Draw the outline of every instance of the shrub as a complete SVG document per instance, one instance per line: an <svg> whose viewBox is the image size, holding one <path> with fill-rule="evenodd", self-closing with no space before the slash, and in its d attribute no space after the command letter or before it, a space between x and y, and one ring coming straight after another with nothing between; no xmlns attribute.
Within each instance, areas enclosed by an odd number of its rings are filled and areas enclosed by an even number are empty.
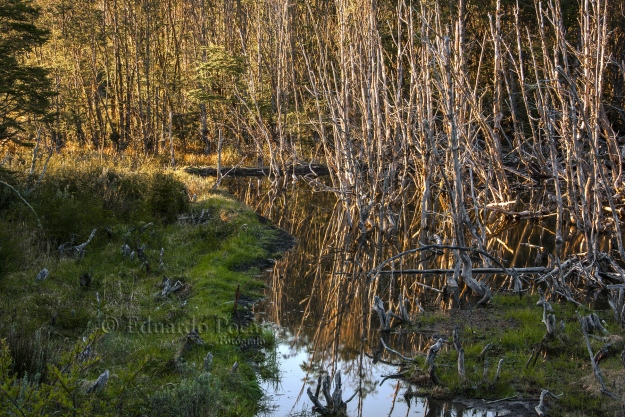
<svg viewBox="0 0 625 417"><path fill-rule="evenodd" d="M19 246L20 242L17 241L18 237L13 233L11 232L11 228L9 222L0 222L0 280L11 272L17 270L22 260L22 251L19 250Z"/></svg>
<svg viewBox="0 0 625 417"><path fill-rule="evenodd" d="M189 206L189 201L187 191L183 183L177 180L170 174L157 173L150 178L147 199L147 204L154 216L166 223L173 223L177 218L178 214L188 210Z"/></svg>
<svg viewBox="0 0 625 417"><path fill-rule="evenodd" d="M54 183L50 183L38 190L33 206L41 218L48 238L56 245L69 240L72 235L76 235L76 244L82 243L88 237L92 227L99 227L106 222L107 217L100 200L94 195L76 191L72 185L68 184L63 188L57 188Z"/></svg>
<svg viewBox="0 0 625 417"><path fill-rule="evenodd" d="M178 386L165 388L154 393L150 398L151 407L154 414L165 417L168 416L185 416L190 417L199 416L217 416L222 415L220 407L219 391L215 385L216 382L209 373L203 373L195 377L183 379Z"/></svg>

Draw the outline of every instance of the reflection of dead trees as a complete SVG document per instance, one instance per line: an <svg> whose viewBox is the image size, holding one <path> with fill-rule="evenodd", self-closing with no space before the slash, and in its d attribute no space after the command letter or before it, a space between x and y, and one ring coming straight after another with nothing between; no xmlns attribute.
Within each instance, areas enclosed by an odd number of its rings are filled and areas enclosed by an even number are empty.
<svg viewBox="0 0 625 417"><path fill-rule="evenodd" d="M307 393L314 405L313 411L323 416L342 417L347 416L347 405L356 395L358 392L357 390L347 401L343 401L342 396L343 392L342 389L341 374L338 370L334 378L334 390L331 394L331 379L329 375L324 376L326 377L319 376L315 393L314 394L309 386L307 390ZM325 406L320 402L319 397L321 392L322 392L326 402Z"/></svg>

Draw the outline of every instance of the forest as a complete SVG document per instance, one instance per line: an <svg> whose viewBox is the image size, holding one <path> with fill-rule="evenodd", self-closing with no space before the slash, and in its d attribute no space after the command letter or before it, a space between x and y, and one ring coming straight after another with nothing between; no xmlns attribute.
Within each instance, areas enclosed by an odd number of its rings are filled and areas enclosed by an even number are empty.
<svg viewBox="0 0 625 417"><path fill-rule="evenodd" d="M625 213L625 5L619 0L457 0L366 0L0 0L0 216L3 229L0 237L0 282L26 265L38 271L45 265L14 260L16 246L32 248L22 253L48 253L71 237L90 244L89 231L111 226L112 236L136 252L147 244L154 257L181 217L210 228L211 239L248 234L261 240L258 259L277 254L274 230L225 204L216 190L224 176L260 169L275 189L300 182L313 194L331 193L341 208L333 235L348 232L349 237L332 243L332 247L373 245L342 272L360 283L331 283L367 300L366 317L374 310L388 331L390 318L379 295L409 323L408 314L396 294L377 283L399 265L417 275L446 274L438 290L457 300L472 294L479 307L497 299L499 289L520 296L529 292L544 308L545 339L532 349L532 356L547 355L557 332L546 306L559 301L588 309L587 292L599 288L617 334L625 329L625 247L622 239ZM512 221L552 221L553 250L533 245L548 261L538 279L531 270L504 265L492 242ZM578 340L605 397L615 397L603 381L588 335L593 333L593 319L575 313ZM220 224L203 223L193 203L206 196L206 210ZM148 403L156 410L159 399L141 400L136 393L130 409L145 411ZM139 224L158 224L157 236L135 236ZM18 375L5 379L5 393L25 371L0 363ZM11 230L29 230L28 243L16 243ZM428 355L426 378L437 386L433 359ZM484 278L496 270L506 277L502 286ZM133 274L156 275L145 263L135 265ZM256 261L223 261L235 271ZM192 269L190 258L174 268L181 275ZM217 180L198 179L209 165ZM119 376L125 394L134 377ZM20 339L6 325L0 337ZM339 412L316 402L317 412ZM436 265L423 258L430 253L440 258ZM230 220L233 209L247 220ZM228 413L237 416L241 409L228 405ZM256 296L259 289L252 282L247 289ZM222 386L233 383L226 372ZM396 234L412 237L397 243ZM33 332L39 319L27 323Z"/></svg>
<svg viewBox="0 0 625 417"><path fill-rule="evenodd" d="M172 166L189 154L212 154L222 147L234 164L269 166L273 171L313 161L328 164L333 187L346 203L355 207L354 222L362 223L406 198L408 187L421 191L424 212L436 205L433 186L445 182L442 193L461 202L464 184L471 180L479 189L476 204L503 203L517 197L517 185L550 182L557 197L559 225L568 217L588 233L589 244L605 228L619 229L617 214L622 178L624 62L623 7L618 1L548 2L477 1L454 4L442 2L276 1L147 1L137 2L43 1L10 15L22 2L6 1L9 15L2 22L6 29L28 22L35 25L14 35L29 40L16 46L11 29L2 31L8 60L19 54L20 66L7 70L2 134L3 146L38 143L38 159L70 146L113 154L130 152L167 158ZM610 214L602 210L609 201Z"/></svg>

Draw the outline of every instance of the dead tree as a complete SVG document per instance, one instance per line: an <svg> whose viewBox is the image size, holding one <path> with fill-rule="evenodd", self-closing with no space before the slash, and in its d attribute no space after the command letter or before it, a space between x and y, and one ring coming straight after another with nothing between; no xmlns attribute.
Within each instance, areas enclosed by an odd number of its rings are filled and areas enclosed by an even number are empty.
<svg viewBox="0 0 625 417"><path fill-rule="evenodd" d="M176 365L180 365L184 361L183 356L195 346L204 346L205 344L199 333L197 328L193 328L185 337L183 343L176 353L175 357L175 361Z"/></svg>
<svg viewBox="0 0 625 417"><path fill-rule="evenodd" d="M389 308L388 312L384 310L384 305L382 300L376 295L374 298L374 303L373 308L377 313L379 317L382 331L390 331L390 322L392 313Z"/></svg>
<svg viewBox="0 0 625 417"><path fill-rule="evenodd" d="M439 351L442 347L444 342L442 338L439 338L435 344L428 349L428 353L426 359L426 365L429 365L428 372L430 378L435 384L440 385L440 381L436 373L436 367L434 361Z"/></svg>
<svg viewBox="0 0 625 417"><path fill-rule="evenodd" d="M464 362L464 348L462 347L462 343L460 339L459 331L459 327L460 326L456 325L453 332L453 344L458 354L458 364L457 362L459 378L463 381L466 379L465 367Z"/></svg>
<svg viewBox="0 0 625 417"><path fill-rule="evenodd" d="M35 279L37 280L35 281L41 281L45 280L48 276L49 275L49 271L47 268L43 268L37 275Z"/></svg>
<svg viewBox="0 0 625 417"><path fill-rule="evenodd" d="M355 397L358 392L357 390L347 401L342 401L342 391L341 374L338 370L334 378L334 391L331 393L330 389L331 385L331 379L329 375L324 376L326 377L319 376L315 392L313 393L309 386L307 390L307 393L314 405L313 411L324 416L339 417L343 417L347 416L347 404ZM322 391L325 398L326 405L324 406L319 399L320 391Z"/></svg>
<svg viewBox="0 0 625 417"><path fill-rule="evenodd" d="M80 259L84 258L85 251L85 247L91 242L95 235L97 228L94 228L91 233L87 240L83 243L79 245L74 245L72 241L61 244L58 248L60 256L71 256Z"/></svg>

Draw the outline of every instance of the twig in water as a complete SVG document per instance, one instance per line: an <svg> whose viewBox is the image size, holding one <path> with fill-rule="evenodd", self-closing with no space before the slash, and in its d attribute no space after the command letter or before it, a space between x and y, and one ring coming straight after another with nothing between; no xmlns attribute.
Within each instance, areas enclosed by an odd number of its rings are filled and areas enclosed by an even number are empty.
<svg viewBox="0 0 625 417"><path fill-rule="evenodd" d="M411 358L408 358L404 356L398 352L392 349L386 345L383 339L381 339L381 342L385 349L392 353L396 354L398 356L402 359L409 362L415 362L415 360Z"/></svg>

